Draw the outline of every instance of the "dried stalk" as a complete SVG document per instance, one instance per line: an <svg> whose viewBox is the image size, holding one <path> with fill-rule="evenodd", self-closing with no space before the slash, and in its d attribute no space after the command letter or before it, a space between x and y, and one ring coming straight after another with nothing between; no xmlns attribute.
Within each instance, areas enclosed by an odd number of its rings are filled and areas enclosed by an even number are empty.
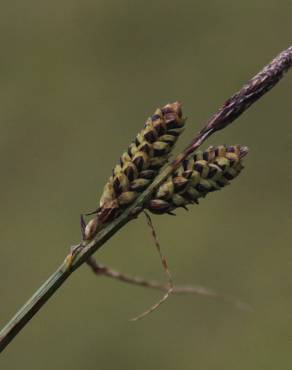
<svg viewBox="0 0 292 370"><path fill-rule="evenodd" d="M87 262L87 263L96 276L100 277L102 276L109 277L122 282L157 290L165 292L169 292L169 285L161 283L157 281L151 280L147 280L143 278L136 276L132 276L120 272L105 266L98 264L93 257L90 257ZM199 285L174 285L172 290L172 294L180 295L185 294L193 294L205 296L211 298L220 300L224 302L229 303L242 310L247 311L252 311L252 307L248 304L237 299L233 297L221 294L213 290L203 286Z"/></svg>
<svg viewBox="0 0 292 370"><path fill-rule="evenodd" d="M141 314L131 319L131 321L136 321L145 317L149 314L153 312L161 306L169 297L172 292L174 287L171 273L168 264L166 257L162 253L161 247L157 237L155 229L150 216L145 210L144 212L147 222L147 223L150 228L153 239L163 267L165 274L167 278L167 288L166 292L162 298L148 309Z"/></svg>
<svg viewBox="0 0 292 370"><path fill-rule="evenodd" d="M179 154L171 163L167 165L144 192L137 198L135 202L118 217L101 229L92 240L88 242L84 241L79 244L79 248L74 250L79 252L69 265L67 257L57 270L38 290L8 323L0 332L0 352L4 349L27 323L57 290L73 272L84 263L122 227L131 220L137 217L143 209L144 205L151 197L153 193L167 177L171 175L185 158L192 153L211 135L215 132L222 129L231 123L256 101L268 91L275 86L292 65L292 47L290 47L281 53L259 73L254 77L238 92L225 102L223 106L215 113L203 128L194 138L184 151Z"/></svg>

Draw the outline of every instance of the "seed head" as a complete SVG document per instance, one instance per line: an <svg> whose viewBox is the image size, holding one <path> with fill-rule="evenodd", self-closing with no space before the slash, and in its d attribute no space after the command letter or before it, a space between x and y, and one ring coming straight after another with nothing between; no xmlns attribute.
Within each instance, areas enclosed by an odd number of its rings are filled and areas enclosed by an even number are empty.
<svg viewBox="0 0 292 370"><path fill-rule="evenodd" d="M100 207L97 211L98 218L101 223L105 223L110 221L114 218L126 207L133 203L140 193L146 189L156 176L161 168L168 160L171 151L184 128L185 120L182 116L181 103L175 102L155 111L154 115L147 120L142 130L130 145L127 151L123 153L120 159L120 163L113 168L112 175L104 188L100 201Z"/></svg>
<svg viewBox="0 0 292 370"><path fill-rule="evenodd" d="M227 185L243 170L242 159L248 152L247 147L236 145L228 146L222 145L217 147L210 147L204 151L199 151L184 161L171 177L168 178L158 189L153 197L145 207L152 212L158 214L170 213L178 207L185 207L190 204L197 203L199 198L203 198L209 193L218 190Z"/></svg>

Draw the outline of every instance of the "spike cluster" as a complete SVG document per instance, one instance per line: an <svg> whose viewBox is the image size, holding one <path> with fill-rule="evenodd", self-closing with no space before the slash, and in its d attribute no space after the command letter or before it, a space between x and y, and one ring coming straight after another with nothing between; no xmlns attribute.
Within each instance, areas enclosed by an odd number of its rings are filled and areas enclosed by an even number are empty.
<svg viewBox="0 0 292 370"><path fill-rule="evenodd" d="M198 203L199 198L203 198L209 193L218 190L230 184L230 181L237 177L243 168L242 159L248 152L248 147L237 145L223 145L215 147L210 147L204 151L198 151L193 155L183 161L182 165L178 167L174 174L164 181L150 200L144 207L155 214L172 214L172 211L180 207L186 208L188 204ZM100 224L99 213L87 224L82 226L84 239L90 239L96 231L96 229ZM108 206L118 206L114 199ZM137 195L145 189L136 189Z"/></svg>
<svg viewBox="0 0 292 370"><path fill-rule="evenodd" d="M248 152L248 148L239 145L227 146L210 147L204 151L199 151L185 160L172 176L167 179L159 188L153 197L145 207L152 212L159 214L170 213L175 209L179 207L185 207L189 204L198 203L198 199L204 197L209 193L218 190L227 185L243 170L242 159Z"/></svg>
<svg viewBox="0 0 292 370"><path fill-rule="evenodd" d="M147 120L142 131L137 136L135 140L130 145L127 151L120 157L120 163L114 167L112 174L104 188L100 203L100 207L97 211L99 222L104 223L109 221L116 217L122 209L132 204L139 194L145 190L157 175L162 166L168 161L169 154L178 138L184 128L185 120L182 116L181 103L175 102L155 111L154 115Z"/></svg>
<svg viewBox="0 0 292 370"><path fill-rule="evenodd" d="M185 120L182 116L181 103L175 102L155 111L154 115L147 120L144 127L120 158L120 163L114 167L112 174L104 188L100 201L100 206L95 212L96 216L86 224L82 217L81 226L84 240L91 240L99 228L106 223L111 221L119 215L122 211L133 203L136 199L153 181L162 167L168 160L171 151L184 128ZM211 147L204 151L199 151L187 158L169 178L165 180L145 206L150 211L157 214L171 213L178 207L186 208L188 204L198 203L198 199L204 197L209 193L225 186L242 171L242 159L247 153L247 148L239 145L223 146Z"/></svg>

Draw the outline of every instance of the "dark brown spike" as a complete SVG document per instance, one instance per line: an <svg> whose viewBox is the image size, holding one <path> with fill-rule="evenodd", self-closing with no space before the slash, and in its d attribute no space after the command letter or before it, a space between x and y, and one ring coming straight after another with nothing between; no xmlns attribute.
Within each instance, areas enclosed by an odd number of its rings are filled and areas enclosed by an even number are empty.
<svg viewBox="0 0 292 370"><path fill-rule="evenodd" d="M221 146L214 148L210 148L206 151L202 152L198 152L184 161L181 166L177 170L173 176L164 181L146 206L152 212L157 214L172 213L174 209L181 207L186 208L187 204L198 203L198 198L204 198L207 194L215 191L229 184L229 181L233 180L241 171L243 167L241 161L241 148L247 148L236 145L234 146ZM203 160L204 153L208 153ZM248 150L244 149L244 154ZM188 170L183 169L188 168Z"/></svg>

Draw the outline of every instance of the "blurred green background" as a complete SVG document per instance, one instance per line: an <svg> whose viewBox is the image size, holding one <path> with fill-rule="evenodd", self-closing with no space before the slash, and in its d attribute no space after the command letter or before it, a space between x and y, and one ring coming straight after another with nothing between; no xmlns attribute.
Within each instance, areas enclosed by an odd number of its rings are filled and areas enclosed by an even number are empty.
<svg viewBox="0 0 292 370"><path fill-rule="evenodd" d="M2 0L0 6L0 166L1 170L0 193L0 282L0 318L2 326L63 260L71 244L80 241L79 214L95 208L103 186L119 156L157 107L176 100L183 101L188 126L176 149L182 149L218 106L279 52L291 45L292 0L198 1L148 1L62 0L56 1ZM189 212L179 211L177 217L153 216L164 251L168 258L175 282L203 284L225 294L236 296L254 307L254 313L242 312L229 304L199 296L174 296L158 311L138 323L129 323L128 319L143 311L161 297L160 293L102 278L97 279L85 265L77 271L1 355L0 364L2 370L30 369L113 370L159 369L172 370L228 370L291 369L292 324L291 173L292 142L291 115L292 76L290 73L280 84L239 119L234 125L212 137L207 144L240 143L251 147L244 172L228 189L212 194ZM122 271L163 280L164 276L144 218L140 217L115 235L97 255L99 261Z"/></svg>

